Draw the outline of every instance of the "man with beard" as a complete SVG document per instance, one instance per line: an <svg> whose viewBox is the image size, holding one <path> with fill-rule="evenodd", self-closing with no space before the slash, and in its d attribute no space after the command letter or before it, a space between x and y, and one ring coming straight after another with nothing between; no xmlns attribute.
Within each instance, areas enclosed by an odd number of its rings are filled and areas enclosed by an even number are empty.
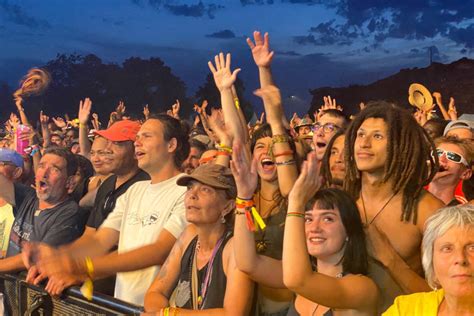
<svg viewBox="0 0 474 316"><path fill-rule="evenodd" d="M456 195L455 191L460 181L468 180L472 175L471 163L474 152L473 143L464 139L450 138L442 137L435 140L436 147L436 154L439 158L439 163L440 167L429 186L429 191L447 205L451 206L459 204L464 204L468 201L462 196Z"/></svg>
<svg viewBox="0 0 474 316"><path fill-rule="evenodd" d="M35 178L36 191L28 187L14 183L0 173L0 197L15 207L15 219L11 231L9 245L7 252L7 258L0 260L0 272L10 272L25 269L21 256L21 250L22 242L29 241L41 242L53 246L57 246L71 242L81 235L83 228L79 226L81 222L81 215L78 205L68 195L68 190L73 190L74 183L73 177L77 169L77 163L74 155L65 149L54 147L46 150L39 163Z"/></svg>

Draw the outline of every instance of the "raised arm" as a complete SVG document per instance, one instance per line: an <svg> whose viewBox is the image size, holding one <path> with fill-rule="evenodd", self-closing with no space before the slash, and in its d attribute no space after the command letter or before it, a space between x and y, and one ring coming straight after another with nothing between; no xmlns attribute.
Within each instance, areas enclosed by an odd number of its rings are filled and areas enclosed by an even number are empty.
<svg viewBox="0 0 474 316"><path fill-rule="evenodd" d="M320 187L320 180L318 167L319 163L314 152L311 152L302 166L300 175L289 195L289 202L288 213L292 215L286 217L283 250L283 273L284 283L289 289L314 302L328 307L342 309L368 309L375 306L377 298L377 287L368 277L355 275L338 279L313 271L306 246L304 210L307 203Z"/></svg>
<svg viewBox="0 0 474 316"><path fill-rule="evenodd" d="M281 102L281 95L279 90L276 86L270 85L256 91L255 94L263 99L267 121L271 127L273 138L273 142L272 151L277 168L279 186L280 192L284 197L288 196L291 189L298 176L298 172L296 166L296 154L291 147L292 137L287 133L282 120L283 114L283 110Z"/></svg>
<svg viewBox="0 0 474 316"><path fill-rule="evenodd" d="M263 39L261 33L255 30L253 34L254 40L253 42L250 38L247 38L247 43L251 50L254 61L258 68L259 72L260 84L262 88L270 85L274 85L270 66L274 55L274 51L270 51L269 42L269 37L268 33L265 33Z"/></svg>
<svg viewBox="0 0 474 316"><path fill-rule="evenodd" d="M281 261L257 254L255 244L254 233L248 229L247 225L246 216L242 210L237 209L235 218L234 231L234 249L236 264L239 269L250 276L251 279L266 286L276 288L284 288ZM234 142L232 159L230 164L237 186L237 194L239 198L246 200L251 200L256 189L257 185L258 177L256 169L258 162L254 159L251 163L249 155L241 143L238 141Z"/></svg>
<svg viewBox="0 0 474 316"><path fill-rule="evenodd" d="M88 131L89 133L88 123L91 110L92 102L89 98L84 98L86 99L80 101L78 114L79 124L79 136L80 154L86 157L86 158L90 158L91 143L88 138Z"/></svg>
<svg viewBox="0 0 474 316"><path fill-rule="evenodd" d="M246 131L241 127L238 111L241 111L235 107L232 91L232 86L236 79L240 69L236 69L231 73L231 55L227 54L225 58L223 53L215 56L215 66L210 62L207 63L213 75L215 83L221 95L221 104L224 114L225 124L228 128L228 130L234 139L244 140Z"/></svg>
<svg viewBox="0 0 474 316"><path fill-rule="evenodd" d="M220 145L224 148L231 148L233 139L231 135L227 131L224 121L224 119L222 111L216 109L212 109L212 113L208 118L208 122L210 127L215 134L218 139ZM215 163L229 168L229 163L231 154L227 149L227 151L219 147Z"/></svg>

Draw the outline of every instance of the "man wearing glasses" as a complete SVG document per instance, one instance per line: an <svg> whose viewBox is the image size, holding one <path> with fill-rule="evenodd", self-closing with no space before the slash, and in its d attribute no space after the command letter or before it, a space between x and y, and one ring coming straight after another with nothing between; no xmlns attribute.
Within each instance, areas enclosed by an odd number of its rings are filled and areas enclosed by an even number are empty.
<svg viewBox="0 0 474 316"><path fill-rule="evenodd" d="M318 160L322 160L323 157L326 150L327 145L337 131L346 127L348 121L344 114L340 111L335 109L329 109L325 110L319 120L312 126L313 136L313 143L315 152Z"/></svg>
<svg viewBox="0 0 474 316"><path fill-rule="evenodd" d="M472 174L471 164L474 153L474 147L471 141L461 139L441 137L435 140L436 148L437 146L436 153L432 153L438 155L440 168L429 185L429 191L447 205L452 206L460 204L464 204L468 202L464 196L456 195L455 191L460 181L469 180Z"/></svg>

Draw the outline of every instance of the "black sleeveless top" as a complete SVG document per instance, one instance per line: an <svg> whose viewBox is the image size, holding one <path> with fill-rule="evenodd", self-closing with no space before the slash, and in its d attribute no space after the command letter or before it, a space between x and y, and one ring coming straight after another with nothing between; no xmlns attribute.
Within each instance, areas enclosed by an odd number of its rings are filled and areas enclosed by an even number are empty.
<svg viewBox="0 0 474 316"><path fill-rule="evenodd" d="M228 241L232 236L232 232L226 231L224 234L224 239L217 251L212 266L212 272L207 291L200 309L223 308L227 279L223 269L222 253L225 246ZM181 267L178 282L175 291L175 301L176 307L187 309L193 309L192 286L192 268L198 236L196 236L190 243L185 251L181 261ZM209 261L202 269L198 270L198 293L201 294L207 271L209 268Z"/></svg>
<svg viewBox="0 0 474 316"><path fill-rule="evenodd" d="M259 230L254 233L255 243L257 253L278 260L282 260L283 241L284 229L284 225L286 218L287 209L287 205L286 200L282 199L280 203L275 207L280 210L264 219L266 227L263 231Z"/></svg>

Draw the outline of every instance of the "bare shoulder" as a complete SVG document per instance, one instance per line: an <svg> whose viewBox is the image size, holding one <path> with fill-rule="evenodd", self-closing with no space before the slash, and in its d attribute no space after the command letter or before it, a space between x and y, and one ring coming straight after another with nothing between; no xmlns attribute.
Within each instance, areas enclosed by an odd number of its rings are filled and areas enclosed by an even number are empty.
<svg viewBox="0 0 474 316"><path fill-rule="evenodd" d="M429 192L423 189L423 192L418 203L418 218L417 225L420 230L424 232L424 224L428 218L439 210L440 208L445 207L444 203Z"/></svg>
<svg viewBox="0 0 474 316"><path fill-rule="evenodd" d="M234 245L234 237L231 237L227 242L224 247L222 254L222 258L224 273L227 275L228 268L234 269L235 268L234 251L233 249ZM232 265L232 266L229 265L233 264Z"/></svg>
<svg viewBox="0 0 474 316"><path fill-rule="evenodd" d="M379 295L379 289L373 280L369 277L365 275L359 274L348 274L340 280L346 283L352 289L357 289L358 292L364 292L365 300L369 306L373 306L378 299Z"/></svg>
<svg viewBox="0 0 474 316"><path fill-rule="evenodd" d="M193 224L189 224L184 230L181 234L176 242L177 246L184 252L184 251L191 241L196 237L197 233L196 228Z"/></svg>

